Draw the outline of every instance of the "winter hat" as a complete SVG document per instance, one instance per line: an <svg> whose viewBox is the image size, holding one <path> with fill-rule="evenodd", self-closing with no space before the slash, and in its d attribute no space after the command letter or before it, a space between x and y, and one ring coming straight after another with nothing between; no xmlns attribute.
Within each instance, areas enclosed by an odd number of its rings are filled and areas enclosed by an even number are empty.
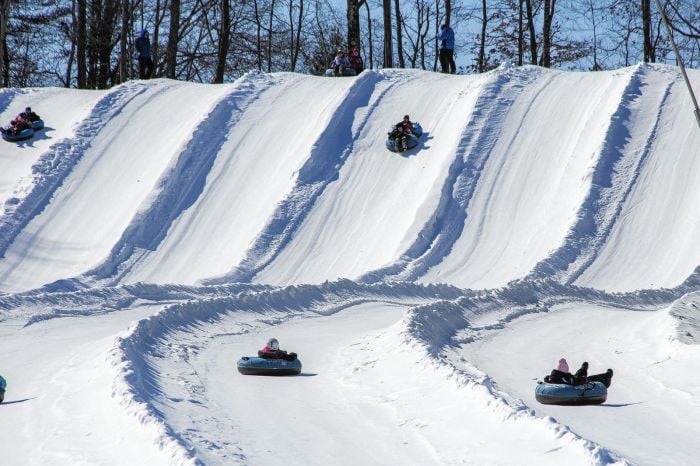
<svg viewBox="0 0 700 466"><path fill-rule="evenodd" d="M266 346L270 349L275 351L279 350L279 343L277 339L275 338L270 338L268 341Z"/></svg>
<svg viewBox="0 0 700 466"><path fill-rule="evenodd" d="M569 367L567 362L565 358L561 358L559 361L557 369L558 370L562 372L569 372Z"/></svg>

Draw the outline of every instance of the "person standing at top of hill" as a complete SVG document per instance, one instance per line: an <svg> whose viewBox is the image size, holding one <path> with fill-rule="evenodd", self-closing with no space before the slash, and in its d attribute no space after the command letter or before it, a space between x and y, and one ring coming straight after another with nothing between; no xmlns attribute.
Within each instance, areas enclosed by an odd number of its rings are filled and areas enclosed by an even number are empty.
<svg viewBox="0 0 700 466"><path fill-rule="evenodd" d="M456 66L454 60L454 55L455 37L453 29L447 24L443 24L438 35L439 45L439 58L441 66L441 71L444 73L456 74Z"/></svg>
<svg viewBox="0 0 700 466"><path fill-rule="evenodd" d="M139 35L135 42L135 48L138 53L139 71L140 79L150 79L153 71L153 63L151 55L151 47L148 30L142 29Z"/></svg>

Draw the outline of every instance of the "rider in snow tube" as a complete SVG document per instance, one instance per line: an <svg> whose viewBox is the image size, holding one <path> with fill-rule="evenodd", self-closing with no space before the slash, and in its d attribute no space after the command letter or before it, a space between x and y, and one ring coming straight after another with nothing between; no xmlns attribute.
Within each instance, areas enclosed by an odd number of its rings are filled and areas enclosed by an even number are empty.
<svg viewBox="0 0 700 466"><path fill-rule="evenodd" d="M258 357L244 357L239 360L237 366L239 373L246 375L298 375L301 371L302 365L294 352L289 353L280 349L278 340L274 338L270 338L267 343L262 349L258 351Z"/></svg>
<svg viewBox="0 0 700 466"><path fill-rule="evenodd" d="M418 137L420 137L422 133L422 129L418 123L411 122L409 115L404 115L403 120L391 127L393 128L388 134L388 138L386 142L386 147L390 150L396 152L402 152L414 148L418 143Z"/></svg>
<svg viewBox="0 0 700 466"><path fill-rule="evenodd" d="M607 398L607 389L611 384L613 370L609 369L604 373L587 376L588 363L584 362L579 370L573 376L569 371L569 367L566 359L561 358L556 369L544 378L544 382L538 382L535 392L537 401L544 404L578 405L597 404L605 402Z"/></svg>

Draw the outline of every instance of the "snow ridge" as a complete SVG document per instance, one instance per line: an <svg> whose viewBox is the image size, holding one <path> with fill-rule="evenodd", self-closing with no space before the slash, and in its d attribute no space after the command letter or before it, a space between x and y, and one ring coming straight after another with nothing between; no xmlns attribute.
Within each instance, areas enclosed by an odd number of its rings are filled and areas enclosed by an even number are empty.
<svg viewBox="0 0 700 466"><path fill-rule="evenodd" d="M236 81L228 95L216 104L207 117L194 131L190 140L180 155L175 165L161 180L157 189L158 193L148 209L136 215L113 248L105 262L85 274L86 279L101 280L108 280L110 284L115 284L149 251L155 250L163 239L173 222L182 212L191 207L204 190L206 179L222 146L226 141L228 132L221 129L221 122L226 122L227 129L233 127L240 119L247 108L268 88L276 82L271 76L256 72L249 72Z"/></svg>
<svg viewBox="0 0 700 466"><path fill-rule="evenodd" d="M25 226L47 206L55 192L62 184L66 178L76 166L103 125L120 112L123 107L140 94L146 91L145 84L129 83L114 88L98 101L88 118L79 125L73 139L61 141L53 145L47 153L43 155L32 168L34 181L32 190L22 199L12 198L5 203L4 214L0 219L0 258L4 256L5 252Z"/></svg>
<svg viewBox="0 0 700 466"><path fill-rule="evenodd" d="M472 116L461 136L454 161L450 167L441 191L441 197L435 212L417 236L414 242L396 263L381 269L365 274L359 281L371 283L393 278L401 280L415 280L425 273L428 269L437 264L448 254L463 231L468 215L468 206L478 183L481 173L498 138L500 127L513 103L523 88L536 79L539 73L530 68L526 71L503 68L493 72L477 100Z"/></svg>
<svg viewBox="0 0 700 466"><path fill-rule="evenodd" d="M590 191L578 214L578 220L573 226L564 241L563 245L534 267L528 278L554 277L571 284L593 263L600 249L604 245L617 221L627 198L639 177L641 170L651 153L651 147L659 129L661 111L670 94L672 82L668 82L662 92L652 97L658 100L657 112L650 120L640 122L649 126L642 131L646 139L632 137L631 127L636 105L642 98L650 98L642 92L646 86L644 78L650 67L639 64L632 74L620 100L619 109L611 116L611 121L604 138L599 158L594 171Z"/></svg>
<svg viewBox="0 0 700 466"><path fill-rule="evenodd" d="M275 259L289 242L304 220L318 198L329 184L338 179L340 170L352 152L356 135L360 133L366 125L373 110L378 107L389 90L399 82L385 73L369 71L362 73L346 91L327 127L313 147L307 161L299 171L295 186L283 202L281 202L270 220L246 254L246 256L234 270L223 277L204 281L206 283L236 281L249 282ZM362 120L353 133L352 128L357 108L369 107ZM373 92L379 82L387 79L394 80L372 101Z"/></svg>

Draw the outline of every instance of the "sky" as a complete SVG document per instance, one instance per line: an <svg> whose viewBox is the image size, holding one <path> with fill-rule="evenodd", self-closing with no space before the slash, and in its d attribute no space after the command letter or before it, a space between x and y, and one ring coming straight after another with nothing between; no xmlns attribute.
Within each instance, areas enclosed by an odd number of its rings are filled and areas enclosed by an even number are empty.
<svg viewBox="0 0 700 466"><path fill-rule="evenodd" d="M355 78L324 78L291 73L249 73L229 85L208 85L167 80L132 81L103 92L53 88L0 90L0 121L5 123L28 105L43 117L46 128L27 141L0 145L0 375L7 379L0 456L14 464L254 464L694 464L700 381L692 370L700 359L700 286L697 206L700 201L700 135L687 91L677 67L642 64L614 71L582 73L506 65L482 75L447 75L416 70L368 71ZM533 387L564 356L573 368L588 360L592 372L616 369L605 405L566 408L536 403ZM254 354L272 336L300 357L304 368L298 377L243 377L234 366L241 356ZM385 150L386 132L407 113L425 129L416 149L400 154ZM699 72L689 71L698 93Z"/></svg>

